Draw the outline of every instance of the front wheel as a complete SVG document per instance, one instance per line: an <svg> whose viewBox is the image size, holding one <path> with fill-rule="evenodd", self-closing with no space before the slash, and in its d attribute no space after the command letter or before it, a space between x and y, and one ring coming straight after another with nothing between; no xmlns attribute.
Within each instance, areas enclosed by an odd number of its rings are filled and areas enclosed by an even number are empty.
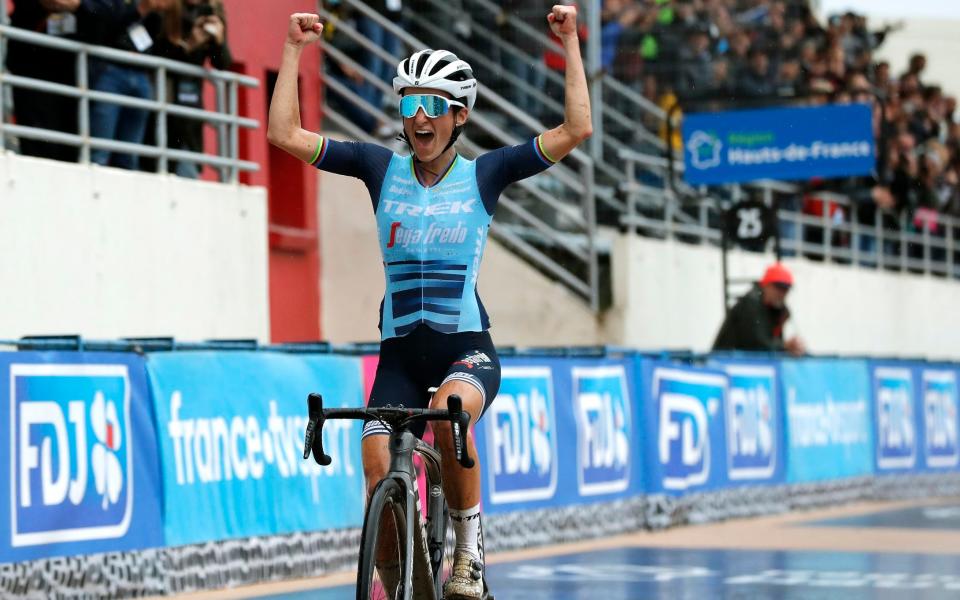
<svg viewBox="0 0 960 600"><path fill-rule="evenodd" d="M409 560L406 549L405 499L401 485L395 479L383 479L376 488L367 509L362 532L357 585L357 600L395 600L402 599L403 579L406 564Z"/></svg>

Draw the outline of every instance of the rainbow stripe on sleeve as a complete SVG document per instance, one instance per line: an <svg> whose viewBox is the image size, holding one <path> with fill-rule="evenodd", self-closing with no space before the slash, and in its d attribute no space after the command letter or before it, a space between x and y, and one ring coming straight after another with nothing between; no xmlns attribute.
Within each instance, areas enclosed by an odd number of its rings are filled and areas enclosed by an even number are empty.
<svg viewBox="0 0 960 600"><path fill-rule="evenodd" d="M538 156L540 157L543 162L549 166L551 166L557 163L557 161L550 157L548 153L544 149L542 141L542 133L540 136L536 137L533 141L534 146Z"/></svg>
<svg viewBox="0 0 960 600"><path fill-rule="evenodd" d="M318 142L317 148L315 153L310 163L312 166L317 167L323 160L325 156L327 150L328 144L327 139L323 136L321 136Z"/></svg>

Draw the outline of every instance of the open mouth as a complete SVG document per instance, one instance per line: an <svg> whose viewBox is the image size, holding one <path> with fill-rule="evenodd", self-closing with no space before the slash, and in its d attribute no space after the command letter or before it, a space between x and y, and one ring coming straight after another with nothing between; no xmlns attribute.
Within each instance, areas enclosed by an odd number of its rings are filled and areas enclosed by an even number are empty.
<svg viewBox="0 0 960 600"><path fill-rule="evenodd" d="M417 140L423 143L428 143L432 141L435 136L434 132L427 130L417 130L414 132Z"/></svg>

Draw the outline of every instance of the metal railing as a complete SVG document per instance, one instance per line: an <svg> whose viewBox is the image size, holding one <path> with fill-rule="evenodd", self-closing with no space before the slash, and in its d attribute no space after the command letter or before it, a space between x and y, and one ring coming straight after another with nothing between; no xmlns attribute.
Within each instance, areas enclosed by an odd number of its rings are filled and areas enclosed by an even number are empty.
<svg viewBox="0 0 960 600"><path fill-rule="evenodd" d="M236 183L241 171L257 171L259 164L239 158L239 128L255 129L259 127L259 121L239 116L239 86L255 88L260 84L256 78L224 71L211 70L171 60L82 43L0 24L0 99L5 87L16 87L78 99L78 132L74 134L7 122L4 105L0 100L0 149L6 148L6 138L10 136L79 147L81 162L90 162L91 150L104 150L157 159L157 172L167 172L169 161L182 161L211 166L217 170L222 181ZM9 40L64 51L75 55L76 86L72 86L9 73L4 70L5 42ZM91 137L90 102L102 102L149 111L156 114L156 146ZM149 100L94 90L90 87L89 62L91 58L119 63L152 71L156 99ZM167 132L168 115L200 121L216 126L218 135L217 154L210 154L187 151L168 147ZM167 74L175 74L199 78L211 82L216 93L217 110L207 110L178 105L167 101Z"/></svg>
<svg viewBox="0 0 960 600"><path fill-rule="evenodd" d="M599 306L599 272L595 214L594 163L586 153L576 149L563 163L554 166L534 180L523 180L508 188L501 197L497 217L491 227L492 235L535 266L559 281L586 300L596 311ZM460 137L459 147L469 158L485 152L470 136L471 129L504 145L524 142L505 130L480 110L471 113L467 134ZM338 80L323 73L324 83L330 91L381 122L395 122L398 116L385 114L380 107L371 105ZM394 64L401 59L373 43L348 24L320 7L320 14L345 35L371 53ZM425 44L358 0L343 0L346 4L375 21L411 48L426 48ZM352 58L332 45L325 45L324 50L332 59L350 67L362 75L366 83L375 86L384 94L393 94L393 88ZM355 138L371 142L378 141L330 105L328 93L324 110L327 119ZM542 131L543 127L537 120L515 108L481 82L479 93L503 106L512 118L536 131Z"/></svg>
<svg viewBox="0 0 960 600"><path fill-rule="evenodd" d="M658 149L664 148L664 141L641 124L644 118L658 125L667 117L662 109L613 77L600 71L599 65L591 65L587 57L588 78L592 91L594 121L601 126L594 128L594 137L591 141L591 155L597 170L613 182L622 178L622 166L617 164L620 151L634 149L642 142ZM544 90L536 88L500 67L492 57L486 56L459 41L449 28L420 16L408 10L404 16L435 38L455 48L475 67L480 66L492 73L498 73L503 82L519 88L539 104L543 113L561 119L563 115L562 99L553 98ZM555 88L563 89L565 76L548 68L540 57L531 55L491 32L483 38L499 53L522 61L539 72L541 77ZM522 36L535 41L546 49L555 48L554 42L543 30L539 30L518 19L506 19L504 26L514 29ZM426 0L433 6L444 13L446 22L465 17L456 8L441 0ZM480 8L493 20L502 10L499 5L489 0L463 0ZM625 138L613 134L614 129L629 133ZM606 101L596 101L597 97Z"/></svg>
<svg viewBox="0 0 960 600"><path fill-rule="evenodd" d="M841 193L816 190L806 194L820 203L819 215L781 207L776 210L782 254L786 256L802 256L812 259L864 267L960 278L960 246L957 239L960 234L960 219L938 214L935 223L912 222L905 213L890 213L877 208L869 224L858 219L856 202ZM666 177L667 164L664 158L624 152L621 157L626 161L628 177L621 188L626 197L627 211L621 218L621 223L631 233L700 244L721 245L722 208L749 193L757 195L766 205L776 207L788 198L798 203L804 192L800 187L781 182L765 181L743 186L733 186L726 191L727 198L692 194L683 200L672 189L640 184L637 179L638 169ZM683 163L676 163L673 168L683 171Z"/></svg>

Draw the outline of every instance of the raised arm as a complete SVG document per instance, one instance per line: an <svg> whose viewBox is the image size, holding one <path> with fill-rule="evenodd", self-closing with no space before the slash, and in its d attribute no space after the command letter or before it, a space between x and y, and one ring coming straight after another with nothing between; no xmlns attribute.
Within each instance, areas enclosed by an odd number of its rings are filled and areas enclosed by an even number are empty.
<svg viewBox="0 0 960 600"><path fill-rule="evenodd" d="M298 86L299 62L303 49L310 44L319 40L323 27L318 15L299 13L291 15L286 39L284 44L281 64L274 90L269 111L269 122L267 135L269 143L280 148L306 162L315 160L321 136L301 128Z"/></svg>
<svg viewBox="0 0 960 600"><path fill-rule="evenodd" d="M582 142L592 135L592 126L590 102L585 72L580 50L577 28L577 9L573 6L555 5L547 17L551 30L562 42L566 56L564 118L564 122L559 126L544 133L541 139L543 149L548 158L554 161L561 160ZM599 35L599 31L592 34Z"/></svg>

